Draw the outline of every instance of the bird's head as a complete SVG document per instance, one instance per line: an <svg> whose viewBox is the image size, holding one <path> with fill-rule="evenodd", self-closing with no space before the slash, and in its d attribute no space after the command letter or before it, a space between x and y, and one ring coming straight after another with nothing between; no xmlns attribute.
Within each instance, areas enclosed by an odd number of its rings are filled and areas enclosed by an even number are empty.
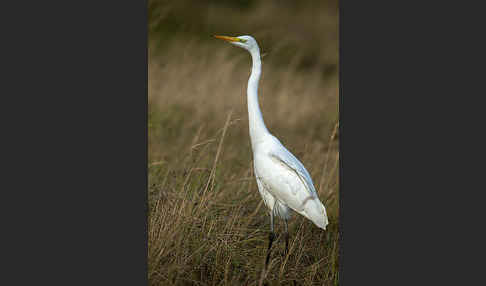
<svg viewBox="0 0 486 286"><path fill-rule="evenodd" d="M224 40L234 45L245 49L249 51L250 52L257 50L259 51L259 47L255 39L251 36L247 35L235 37L214 35L216 36L213 37Z"/></svg>

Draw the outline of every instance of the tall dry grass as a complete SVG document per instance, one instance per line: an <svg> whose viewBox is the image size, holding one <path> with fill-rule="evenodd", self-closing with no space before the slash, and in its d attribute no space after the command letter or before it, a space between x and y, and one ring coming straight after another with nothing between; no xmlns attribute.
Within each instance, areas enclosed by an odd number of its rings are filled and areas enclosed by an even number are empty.
<svg viewBox="0 0 486 286"><path fill-rule="evenodd" d="M288 256L283 255L283 237L278 237L274 244L269 270L262 273L269 227L267 211L259 195L253 173L246 106L246 85L250 71L250 57L247 52L211 38L209 32L203 40L181 32L167 40L159 53L154 47L161 42L151 43L149 63L149 232L148 250L149 280L151 285L260 285L338 285L338 208L339 204L338 95L337 71L327 73L321 68L338 59L327 45L319 42L329 54L319 53L319 64L302 67L310 53L298 51L282 58L288 51L285 45L268 45L269 39L262 41L255 35L266 55L263 59L263 70L260 86L260 103L265 121L270 131L280 139L284 145L302 161L313 178L319 196L327 208L330 220L327 231L323 231L296 213L289 223L290 241ZM259 15L271 4L255 4L250 10L231 14L242 21L248 13L255 15L250 25L258 26ZM231 8L223 6L213 6L213 13ZM280 233L283 228L277 219L276 231ZM297 13L312 13L306 9ZM213 24L220 21L211 17ZM283 42L292 40L281 37ZM180 8L170 6L175 11Z"/></svg>

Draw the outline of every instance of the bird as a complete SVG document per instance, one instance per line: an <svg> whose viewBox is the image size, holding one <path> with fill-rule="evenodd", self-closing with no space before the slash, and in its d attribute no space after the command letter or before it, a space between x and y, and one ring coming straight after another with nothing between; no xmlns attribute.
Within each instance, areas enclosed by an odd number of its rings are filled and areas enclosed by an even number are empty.
<svg viewBox="0 0 486 286"><path fill-rule="evenodd" d="M289 239L288 226L288 221L291 217L293 211L305 217L311 221L318 227L325 230L328 223L327 211L324 205L319 199L311 177L309 173L301 162L289 151L283 145L275 136L271 134L265 125L258 101L258 89L262 68L259 44L252 36L246 35L234 37L228 36L214 35L214 37L246 50L250 53L252 61L251 73L247 85L247 97L249 128L249 132L253 157L254 173L259 192L269 212L270 218L270 224L269 241L265 266L267 265L270 257L272 244L275 238L274 225L274 216L283 219L285 227L285 253L288 253L288 243Z"/></svg>

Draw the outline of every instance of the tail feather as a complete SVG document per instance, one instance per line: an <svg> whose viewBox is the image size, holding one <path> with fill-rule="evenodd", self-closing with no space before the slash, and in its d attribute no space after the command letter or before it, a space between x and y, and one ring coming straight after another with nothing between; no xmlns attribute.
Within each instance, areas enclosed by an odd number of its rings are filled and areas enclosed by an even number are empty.
<svg viewBox="0 0 486 286"><path fill-rule="evenodd" d="M314 199L307 201L301 214L308 218L310 220L317 226L325 230L327 225L328 225L328 219L325 207L324 206L319 200L318 198L314 198Z"/></svg>

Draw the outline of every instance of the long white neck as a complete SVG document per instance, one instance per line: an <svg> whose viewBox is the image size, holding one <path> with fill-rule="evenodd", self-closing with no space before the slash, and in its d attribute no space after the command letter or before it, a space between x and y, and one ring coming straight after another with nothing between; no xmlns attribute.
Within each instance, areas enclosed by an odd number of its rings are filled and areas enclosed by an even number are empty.
<svg viewBox="0 0 486 286"><path fill-rule="evenodd" d="M254 148L256 143L262 140L265 135L269 134L264 122L258 101L258 87L259 81L261 74L261 64L260 53L258 49L252 49L250 52L252 59L252 69L250 77L248 82L247 93L247 97L249 120L249 130L252 146L254 150Z"/></svg>

